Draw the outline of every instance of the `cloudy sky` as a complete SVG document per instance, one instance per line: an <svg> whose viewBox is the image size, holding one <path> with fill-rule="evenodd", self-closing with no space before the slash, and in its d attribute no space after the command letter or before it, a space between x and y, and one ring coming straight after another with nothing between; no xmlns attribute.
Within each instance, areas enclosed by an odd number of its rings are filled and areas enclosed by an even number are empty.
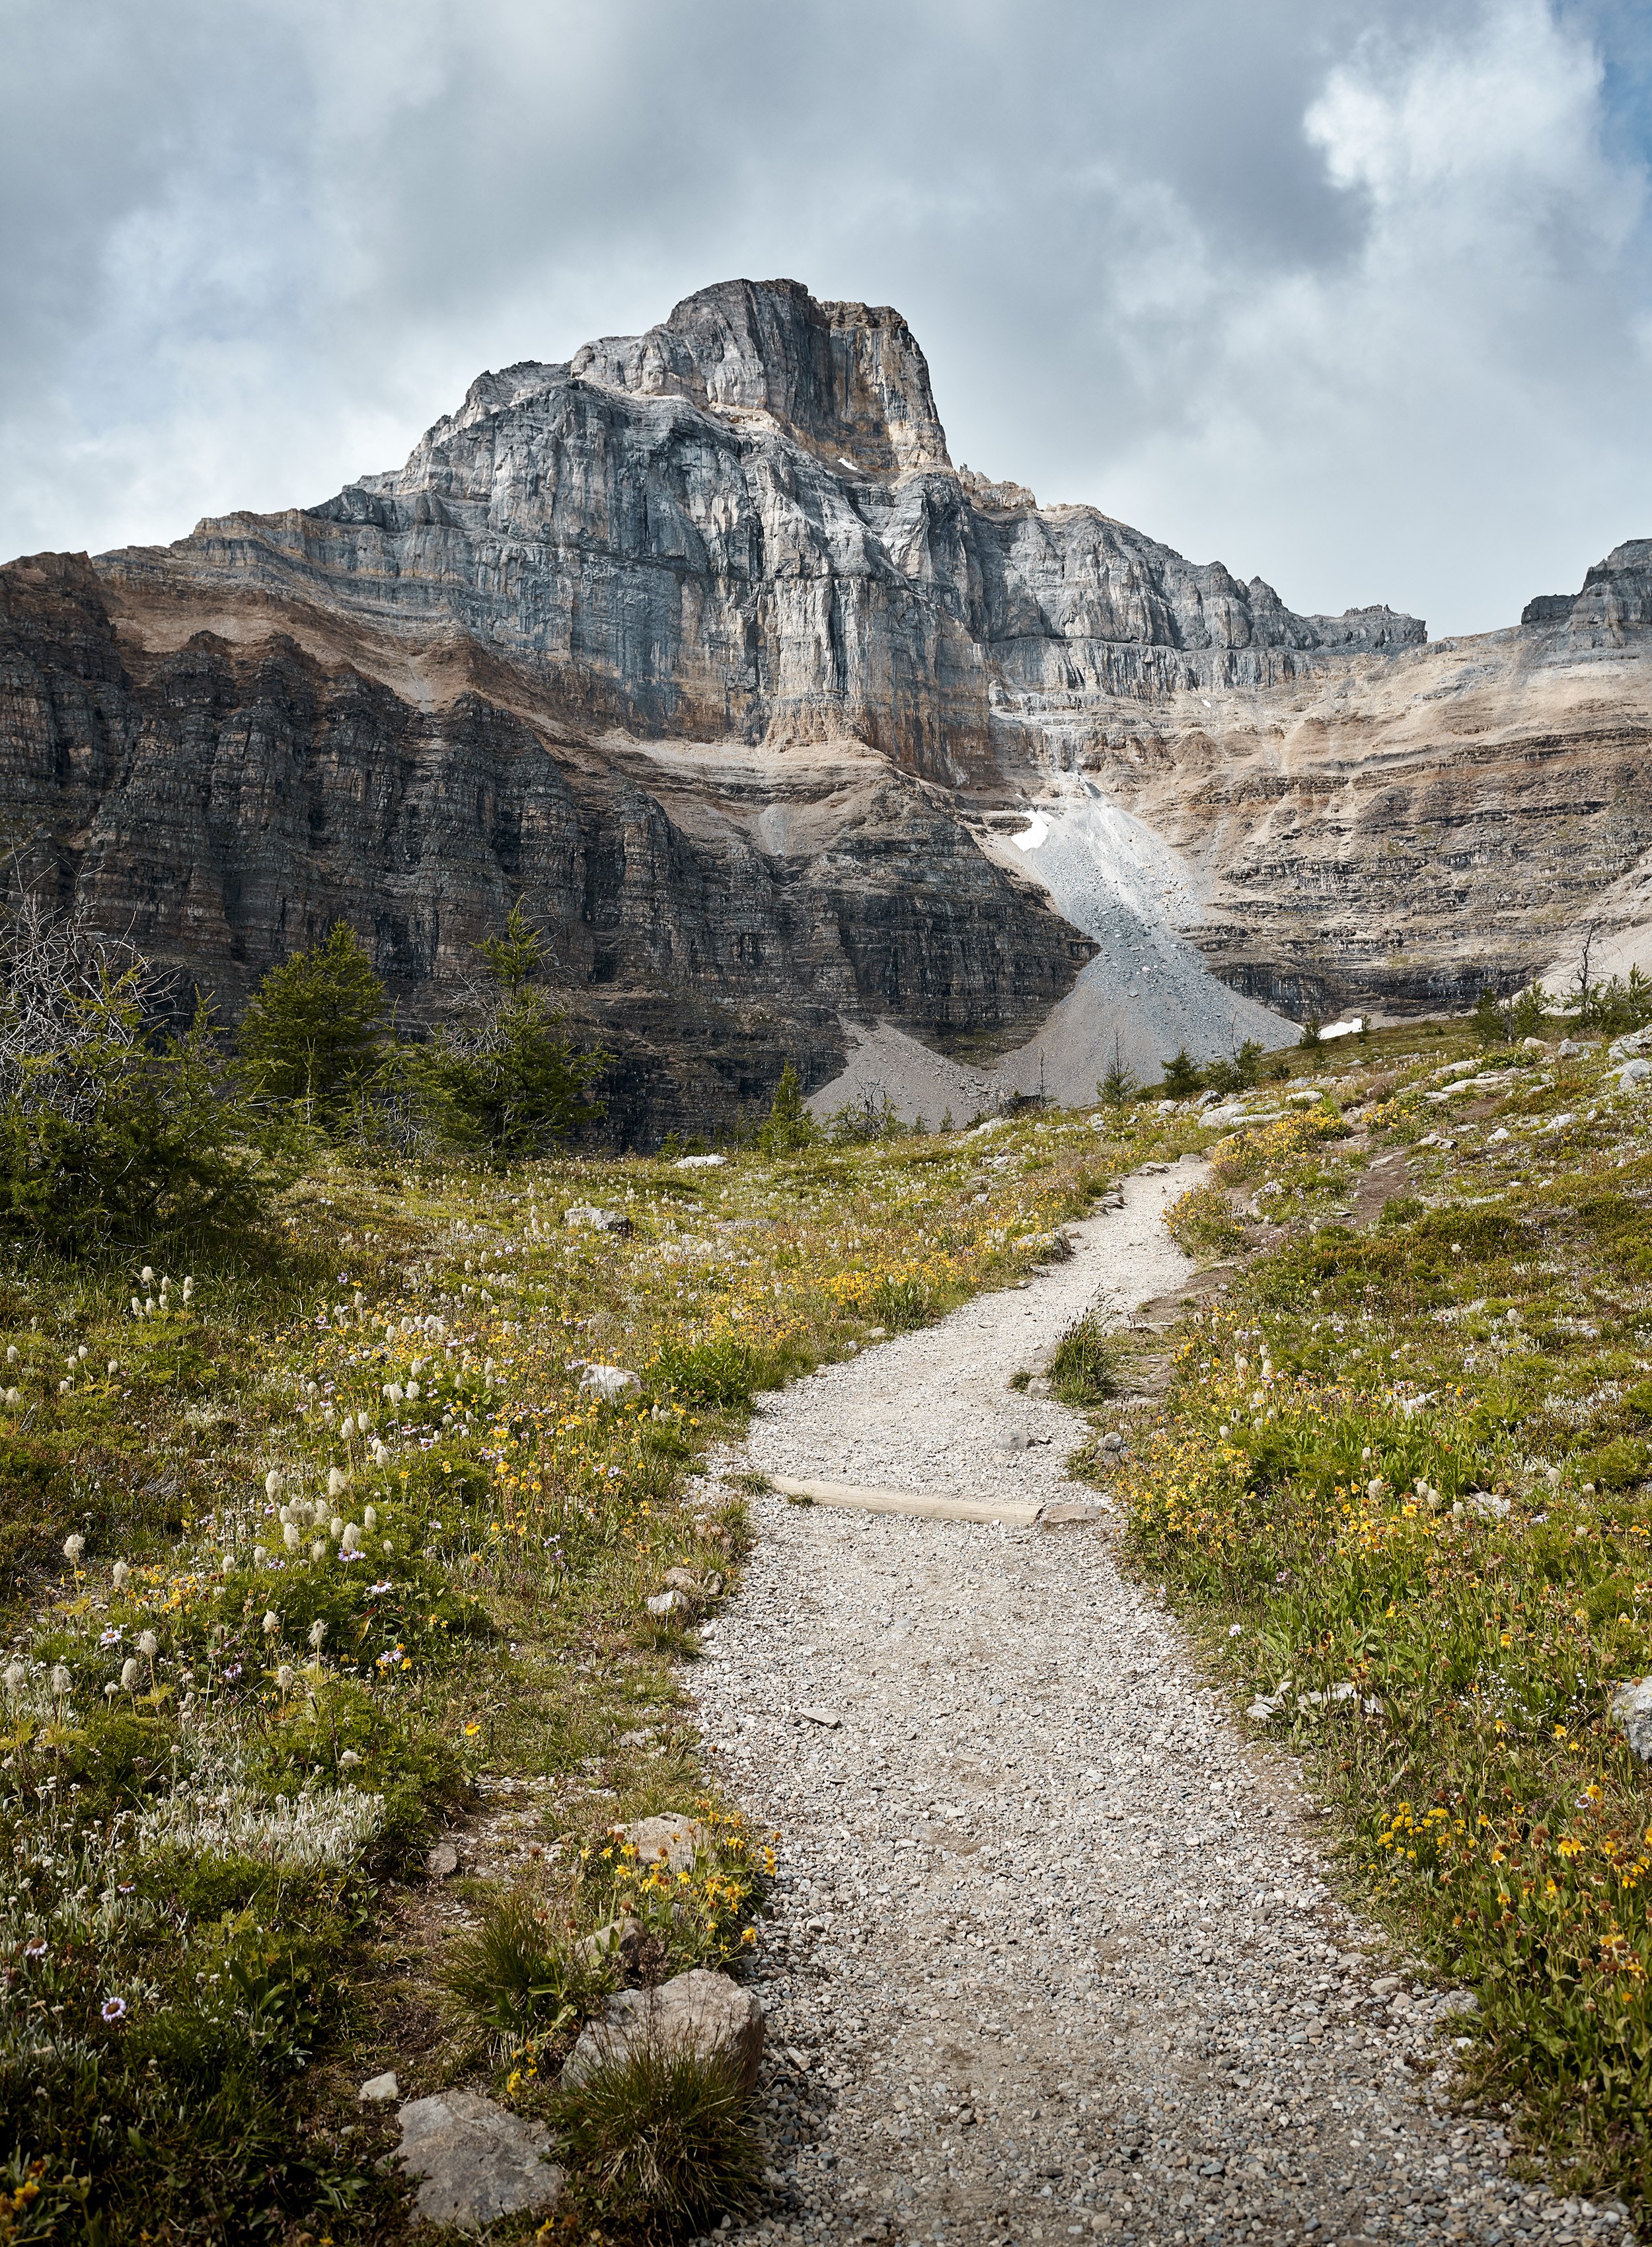
<svg viewBox="0 0 1652 2247"><path fill-rule="evenodd" d="M954 458L1055 499L1093 501L1193 556L1265 576L1303 610L1387 599L1453 632L1511 622L1531 593L1567 588L1616 541L1652 532L1651 8L1632 0L0 0L0 554L171 539L207 513L317 502L356 473L395 463L483 366L567 356L587 337L645 328L693 289L730 276L793 276L822 295L898 304L925 347Z"/></svg>

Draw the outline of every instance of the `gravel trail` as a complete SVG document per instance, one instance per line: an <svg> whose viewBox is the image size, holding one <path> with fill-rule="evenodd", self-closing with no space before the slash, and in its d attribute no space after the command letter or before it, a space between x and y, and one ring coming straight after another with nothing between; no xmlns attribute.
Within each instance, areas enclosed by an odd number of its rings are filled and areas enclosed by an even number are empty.
<svg viewBox="0 0 1652 2247"><path fill-rule="evenodd" d="M703 1725L735 1796L779 1831L780 1878L755 1970L771 2025L764 2080L772 2199L741 2238L1018 2243L1102 2237L1140 2243L1628 2239L1622 2214L1518 2184L1495 2125L1451 2115L1444 2098L1451 2017L1465 2000L1416 1979L1327 1894L1314 1807L1289 1759L1247 1738L1200 1681L1171 1617L1114 1567L1106 1527L1013 1530L804 1507L754 1500L760 1542L696 1673ZM1035 1368L1068 1321L1099 1296L1121 1313L1183 1282L1189 1268L1162 1228L1163 1205L1190 1182L1188 1170L1130 1179L1123 1205L1076 1227L1074 1260L799 1383L768 1403L724 1475L747 1469L923 1491L1059 1498L1078 1417L1007 1388L1017 1368Z"/></svg>

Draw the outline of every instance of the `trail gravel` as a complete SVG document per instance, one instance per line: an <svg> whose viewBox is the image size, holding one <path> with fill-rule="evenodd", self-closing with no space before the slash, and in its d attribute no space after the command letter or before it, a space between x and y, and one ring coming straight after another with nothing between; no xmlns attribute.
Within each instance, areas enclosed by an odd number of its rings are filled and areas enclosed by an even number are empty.
<svg viewBox="0 0 1652 2247"><path fill-rule="evenodd" d="M1317 1809L1290 1757L1249 1735L1202 1677L1174 1618L1116 1565L1108 1526L1017 1530L797 1506L768 1495L754 1501L760 1541L694 1674L703 1726L734 1793L779 1834L780 1875L754 1970L770 2025L761 2107L771 2153L767 2204L734 2234L745 2241L1301 2243L1629 2239L1624 2215L1518 2182L1497 2121L1454 2112L1448 2086L1468 1993L1441 1990L1335 1901ZM713 1479L750 1470L929 1492L1073 1498L1063 1461L1086 1431L1078 1417L1007 1385L1041 1363L1068 1322L1098 1300L1118 1322L1190 1277L1162 1224L1164 1204L1201 1173L1192 1166L1127 1180L1122 1204L1075 1228L1073 1260L801 1382L770 1401Z"/></svg>

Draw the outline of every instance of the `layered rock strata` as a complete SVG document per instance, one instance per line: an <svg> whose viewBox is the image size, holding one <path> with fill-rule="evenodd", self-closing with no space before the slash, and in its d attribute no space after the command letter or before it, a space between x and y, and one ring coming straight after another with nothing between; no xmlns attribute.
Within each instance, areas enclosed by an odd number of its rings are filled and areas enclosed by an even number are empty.
<svg viewBox="0 0 1652 2247"><path fill-rule="evenodd" d="M1039 1027L1061 1001L1062 1045L1080 1075L1122 1021L1146 1054L1184 1028L1212 1041L1290 1025L1201 991L1199 958L1239 995L1284 1012L1450 1003L1533 971L1652 845L1636 778L1645 748L1652 541L1621 546L1569 602L1541 598L1512 632L1429 646L1422 623L1377 606L1335 618L1292 612L1265 582L1192 563L1092 507L1040 506L1026 488L952 467L922 351L893 310L816 301L798 283L734 282L689 297L657 329L482 376L395 472L365 475L318 507L210 520L174 546L17 563L0 575L0 748L10 830L36 874L235 1006L261 972L343 913L363 932L407 1020L432 1017L461 999L480 938L520 898L547 932L575 1012L621 1048L611 1089L625 1135L712 1127L765 1098L788 1051L818 1085L869 1026L883 1021L979 1062L1021 1046L1007 1083L1048 1061ZM1160 896L1130 892L1102 852L1102 902L1071 923L1072 865L1041 889L1038 852L1003 847L1021 816L1082 787L1179 870Z"/></svg>
<svg viewBox="0 0 1652 2247"><path fill-rule="evenodd" d="M884 1013L945 1035L989 1028L1011 1040L1039 1021L1093 949L1041 896L984 858L941 791L854 741L782 759L739 746L582 740L463 685L438 707L265 623L231 639L208 630L149 649L114 628L99 574L80 559L47 556L0 571L0 772L11 837L31 874L233 1007L265 969L345 917L363 934L396 1002L416 1019L461 998L477 970L476 946L520 898L543 929L577 1012L623 1055L611 1096L631 1131L697 1127L765 1099L788 1050L817 1082L842 1062L842 1015Z"/></svg>

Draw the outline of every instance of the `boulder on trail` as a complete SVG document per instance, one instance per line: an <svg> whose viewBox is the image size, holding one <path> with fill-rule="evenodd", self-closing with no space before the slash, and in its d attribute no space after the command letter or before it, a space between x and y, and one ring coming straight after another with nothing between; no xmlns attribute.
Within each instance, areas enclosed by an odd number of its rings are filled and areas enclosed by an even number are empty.
<svg viewBox="0 0 1652 2247"><path fill-rule="evenodd" d="M587 2024L564 2064L560 2079L565 2086L576 2086L605 2061L625 2059L645 2047L690 2052L704 2061L723 2059L732 2064L747 2093L754 2087L763 2046L765 2017L758 1997L721 1973L697 1968L651 1990L625 1991L608 1999L600 2016Z"/></svg>

